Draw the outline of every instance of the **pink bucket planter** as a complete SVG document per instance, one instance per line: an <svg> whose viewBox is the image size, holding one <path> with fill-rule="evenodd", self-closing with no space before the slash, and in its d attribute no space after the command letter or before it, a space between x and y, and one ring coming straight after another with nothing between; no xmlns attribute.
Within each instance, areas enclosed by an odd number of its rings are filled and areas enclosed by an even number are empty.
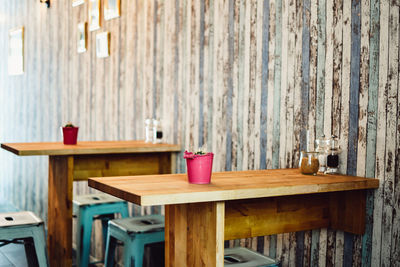
<svg viewBox="0 0 400 267"><path fill-rule="evenodd" d="M188 178L189 183L196 184L208 184L211 182L212 166L214 153L209 153L202 155L195 155L194 153L185 151L184 154L184 158L186 159Z"/></svg>
<svg viewBox="0 0 400 267"><path fill-rule="evenodd" d="M63 143L66 145L73 145L77 144L77 139L79 127L64 127L62 128L63 134Z"/></svg>

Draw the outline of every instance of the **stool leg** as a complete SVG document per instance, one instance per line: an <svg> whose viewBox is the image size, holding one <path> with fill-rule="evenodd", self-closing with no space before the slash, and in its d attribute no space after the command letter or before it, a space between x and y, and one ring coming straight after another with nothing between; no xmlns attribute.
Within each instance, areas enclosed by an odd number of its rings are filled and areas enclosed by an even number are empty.
<svg viewBox="0 0 400 267"><path fill-rule="evenodd" d="M27 265L30 267L34 267L39 265L35 249L34 242L34 238L24 238L24 247L26 255Z"/></svg>
<svg viewBox="0 0 400 267"><path fill-rule="evenodd" d="M105 259L104 264L105 262L105 267L113 267L114 265L114 258L115 250L117 242L117 239L110 235L110 232L108 232L107 237L105 255Z"/></svg>
<svg viewBox="0 0 400 267"><path fill-rule="evenodd" d="M144 251L144 245L145 245L143 241L139 239L134 239L132 243L129 251L127 254L131 254L132 252L134 259L134 266L137 267L142 267L143 263ZM125 257L125 252L124 255Z"/></svg>
<svg viewBox="0 0 400 267"><path fill-rule="evenodd" d="M85 208L81 208L78 213L77 242L77 265L81 267L87 267L89 263L90 247L91 236L92 228L92 224L93 218Z"/></svg>
<svg viewBox="0 0 400 267"><path fill-rule="evenodd" d="M48 263L46 253L46 244L44 231L43 226L39 226L37 230L37 231L34 232L33 237L34 235L33 241L34 239L34 244L38 261L40 267L47 267L48 265Z"/></svg>
<svg viewBox="0 0 400 267"><path fill-rule="evenodd" d="M121 212L121 217L124 218L130 217L129 216L128 209L128 205L125 201L125 203L123 203L123 209L122 207L120 214Z"/></svg>
<svg viewBox="0 0 400 267"><path fill-rule="evenodd" d="M103 236L102 234L103 242L104 246L105 246L107 239L108 221L114 219L114 214L110 214L108 215L101 218L102 230L102 232Z"/></svg>
<svg viewBox="0 0 400 267"><path fill-rule="evenodd" d="M135 248L134 241L130 240L125 242L124 241L123 258L124 267L132 267L143 266L141 265L137 265L136 260L135 254L136 252Z"/></svg>

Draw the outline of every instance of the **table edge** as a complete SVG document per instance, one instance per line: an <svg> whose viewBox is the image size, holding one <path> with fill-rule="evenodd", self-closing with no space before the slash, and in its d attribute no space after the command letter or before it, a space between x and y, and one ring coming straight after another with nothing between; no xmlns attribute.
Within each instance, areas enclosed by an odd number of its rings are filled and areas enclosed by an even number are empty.
<svg viewBox="0 0 400 267"><path fill-rule="evenodd" d="M354 186L352 187L337 189L337 188L342 187L350 182L342 182L328 185L320 184L311 185L314 190L305 190L302 192L298 192L300 187L305 187L310 188L310 185L299 186L285 186L266 188L237 189L218 191L211 191L207 192L207 199L204 196L198 197L206 192L198 192L149 195L137 195L127 192L116 193L110 186L106 186L95 178L89 178L88 183L89 187L96 189L141 206L168 205L186 204L193 203L242 200L246 199L263 198L296 195L301 195L323 193L359 190L364 190L375 189L379 187L379 180L374 178L365 178L365 180L354 182ZM278 191L284 190L290 192L283 195ZM237 192L245 194L241 196L237 196ZM187 200L187 195L191 195L191 199ZM251 196L246 191L251 191ZM295 191L289 191L296 187ZM231 192L236 192L235 195ZM183 202L182 198L186 199ZM270 191L267 194L266 191Z"/></svg>

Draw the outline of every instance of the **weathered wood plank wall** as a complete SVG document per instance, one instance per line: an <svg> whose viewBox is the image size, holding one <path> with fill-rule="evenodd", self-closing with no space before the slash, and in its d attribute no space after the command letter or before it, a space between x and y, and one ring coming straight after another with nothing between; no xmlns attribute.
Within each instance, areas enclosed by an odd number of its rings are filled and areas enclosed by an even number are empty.
<svg viewBox="0 0 400 267"><path fill-rule="evenodd" d="M283 266L400 266L400 182L400 119L399 66L399 1L379 0L342 0L338 1L282 0L247 1L243 0L148 0L122 0L122 17L108 21L101 20L101 30L89 32L88 52L76 54L76 24L88 20L88 3L72 8L71 1L53 0L50 10L38 1L0 1L0 55L4 62L0 66L0 142L60 141L59 125L71 120L80 126L80 140L142 139L144 122L147 117L161 118L166 141L182 144L182 149L205 146L216 153L214 171L295 167L301 150L305 148L306 129L310 130L312 140L324 133L339 135L342 151L340 172L381 179L381 188L368 194L366 234L361 236L323 229L227 242L228 246L242 244L282 260ZM1 150L0 155L0 197L8 199L22 209L32 210L46 219L47 195L47 162L45 157L20 158ZM8 30L18 26L25 26L25 73L20 76L7 76ZM102 31L111 31L111 56L104 59L96 58L95 35ZM142 209L135 207L133 213L159 212L160 208ZM75 194L89 191L86 184L75 185ZM178 156L178 172L185 172L185 162ZM93 251L98 256L101 245Z"/></svg>

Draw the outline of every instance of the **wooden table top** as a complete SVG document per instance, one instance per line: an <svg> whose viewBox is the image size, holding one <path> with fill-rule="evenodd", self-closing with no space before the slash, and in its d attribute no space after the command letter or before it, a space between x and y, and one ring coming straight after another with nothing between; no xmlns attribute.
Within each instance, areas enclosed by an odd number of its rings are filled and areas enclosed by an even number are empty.
<svg viewBox="0 0 400 267"><path fill-rule="evenodd" d="M7 143L1 144L2 148L20 156L43 155L69 155L92 154L108 154L131 153L141 153L164 152L177 152L181 149L179 145L173 144L158 144L146 143L143 141L78 141L77 145L65 145L61 142L47 142L25 143Z"/></svg>
<svg viewBox="0 0 400 267"><path fill-rule="evenodd" d="M89 179L89 186L126 200L143 206L173 204L231 200L255 198L279 196L304 194L379 188L379 180L359 177L339 175L318 175L314 176L304 175L300 173L299 169L278 169L276 170L262 170L227 172L217 172L212 174L211 184L203 185L190 184L188 183L186 174L152 175L142 176L105 177Z"/></svg>

